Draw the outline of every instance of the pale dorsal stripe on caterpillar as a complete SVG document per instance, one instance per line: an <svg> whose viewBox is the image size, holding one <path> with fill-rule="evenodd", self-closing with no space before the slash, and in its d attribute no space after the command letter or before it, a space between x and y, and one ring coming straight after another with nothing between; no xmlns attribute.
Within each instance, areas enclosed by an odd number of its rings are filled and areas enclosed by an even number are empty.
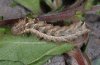
<svg viewBox="0 0 100 65"><path fill-rule="evenodd" d="M54 36L55 32L59 30L61 27L57 26L54 27L54 28L47 31L47 35L51 35Z"/></svg>
<svg viewBox="0 0 100 65"><path fill-rule="evenodd" d="M65 26L59 29L59 30L55 32L54 36L63 36L59 33L66 31L67 28Z"/></svg>
<svg viewBox="0 0 100 65"><path fill-rule="evenodd" d="M32 20L29 20L27 23L26 20L18 21L20 22L13 26L15 27L12 28L12 32L17 35L17 34L21 34L29 32L36 35L37 36L44 39L49 41L60 42L70 42L75 39L84 34L85 33L87 33L89 31L86 27L84 22L83 24L80 22L75 25L69 26L69 28L66 26L62 27L58 26L54 26L50 24L48 24L42 21L41 23L38 19L37 23L34 23L35 19L34 20L30 19ZM64 33L64 35L61 34Z"/></svg>

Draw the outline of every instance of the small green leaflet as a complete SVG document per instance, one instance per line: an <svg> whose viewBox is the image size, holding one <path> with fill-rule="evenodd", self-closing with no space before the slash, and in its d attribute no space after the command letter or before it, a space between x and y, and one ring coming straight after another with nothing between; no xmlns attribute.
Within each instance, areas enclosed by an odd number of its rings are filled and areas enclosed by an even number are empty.
<svg viewBox="0 0 100 65"><path fill-rule="evenodd" d="M85 8L86 10L90 10L92 8L94 0L88 0L85 4Z"/></svg>
<svg viewBox="0 0 100 65"><path fill-rule="evenodd" d="M13 0L16 2L20 4L30 10L35 14L40 14L41 11L40 6L40 0Z"/></svg>
<svg viewBox="0 0 100 65"><path fill-rule="evenodd" d="M80 21L84 21L84 13L80 11L77 11L75 15L75 17L77 17Z"/></svg>
<svg viewBox="0 0 100 65"><path fill-rule="evenodd" d="M23 36L13 36L12 34L8 33L7 33L1 37L0 38L3 38L1 39L0 40L0 65L7 65L5 64L10 65L41 65L45 62L52 57L56 55L61 55L62 53L71 51L74 47L72 44L58 43L58 44L56 42L56 44L53 42L48 42L41 40L40 41L37 37L33 36L21 35ZM62 45L57 45L60 44Z"/></svg>

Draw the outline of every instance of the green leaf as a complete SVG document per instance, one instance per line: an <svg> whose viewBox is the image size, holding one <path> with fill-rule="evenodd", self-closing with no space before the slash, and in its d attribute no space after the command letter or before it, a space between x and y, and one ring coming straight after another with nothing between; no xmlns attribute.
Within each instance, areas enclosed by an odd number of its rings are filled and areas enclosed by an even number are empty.
<svg viewBox="0 0 100 65"><path fill-rule="evenodd" d="M17 3L13 2L10 4L10 8L11 7L13 8L17 6Z"/></svg>
<svg viewBox="0 0 100 65"><path fill-rule="evenodd" d="M0 65L23 65L23 63L19 62L7 61L0 61Z"/></svg>
<svg viewBox="0 0 100 65"><path fill-rule="evenodd" d="M3 63L8 63L9 60L10 64L12 61L13 63L18 61L19 62L23 63L25 65L31 64L32 65L40 65L44 63L48 59L55 55L60 55L65 52L67 52L73 49L75 47L71 44L66 44L62 43L61 45L58 45L52 42L48 42L40 40L37 38L33 36L21 35L23 36L14 36L9 33L6 34L1 37L2 39L0 41L0 61L8 61ZM13 65L12 63L11 65Z"/></svg>
<svg viewBox="0 0 100 65"><path fill-rule="evenodd" d="M46 4L48 5L53 9L54 8L52 2L53 4L52 0L45 0Z"/></svg>
<svg viewBox="0 0 100 65"><path fill-rule="evenodd" d="M88 10L90 10L92 8L94 0L88 0L85 5L85 9Z"/></svg>
<svg viewBox="0 0 100 65"><path fill-rule="evenodd" d="M92 62L92 65L100 65L100 58L98 58L96 59Z"/></svg>
<svg viewBox="0 0 100 65"><path fill-rule="evenodd" d="M64 24L65 24L69 26L71 23L72 25L72 21L69 19L65 20L64 19Z"/></svg>
<svg viewBox="0 0 100 65"><path fill-rule="evenodd" d="M75 17L76 17L81 21L85 20L84 19L84 13L80 11L77 11L75 15Z"/></svg>
<svg viewBox="0 0 100 65"><path fill-rule="evenodd" d="M41 11L40 6L40 0L13 0L25 7L30 10L35 14L40 14Z"/></svg>
<svg viewBox="0 0 100 65"><path fill-rule="evenodd" d="M100 10L99 10L95 13L98 15L100 15Z"/></svg>
<svg viewBox="0 0 100 65"><path fill-rule="evenodd" d="M55 1L49 0L44 0L48 6L52 9L53 12L59 12L63 10L64 6L62 5L62 1L60 0L53 0ZM55 2L55 3L54 4L54 2ZM57 2L59 3L56 3Z"/></svg>
<svg viewBox="0 0 100 65"><path fill-rule="evenodd" d="M53 57L49 55L50 56L45 56L38 61L37 61L33 63L28 65L41 65L46 64L44 63L48 61L47 60Z"/></svg>
<svg viewBox="0 0 100 65"><path fill-rule="evenodd" d="M3 20L3 16L0 16L0 20Z"/></svg>
<svg viewBox="0 0 100 65"><path fill-rule="evenodd" d="M100 2L98 2L97 5L100 5Z"/></svg>
<svg viewBox="0 0 100 65"><path fill-rule="evenodd" d="M5 28L0 28L0 39L3 39L1 37L3 36L6 31Z"/></svg>
<svg viewBox="0 0 100 65"><path fill-rule="evenodd" d="M0 33L4 33L5 32L5 28L0 28Z"/></svg>

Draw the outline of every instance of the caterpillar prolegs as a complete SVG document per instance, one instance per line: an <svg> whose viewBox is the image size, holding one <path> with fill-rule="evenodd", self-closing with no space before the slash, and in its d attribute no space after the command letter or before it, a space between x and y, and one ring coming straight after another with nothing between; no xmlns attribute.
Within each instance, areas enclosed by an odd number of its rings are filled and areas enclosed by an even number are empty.
<svg viewBox="0 0 100 65"><path fill-rule="evenodd" d="M77 38L85 33L87 33L89 30L86 28L85 23L79 22L69 26L55 26L51 24L47 24L45 21L41 21L37 19L27 19L29 20L24 19L23 20L19 20L19 22L15 24L12 28L12 33L16 35L19 35L25 33L29 33L34 34L39 37L49 41L60 42L70 42L74 40L74 39L78 39Z"/></svg>

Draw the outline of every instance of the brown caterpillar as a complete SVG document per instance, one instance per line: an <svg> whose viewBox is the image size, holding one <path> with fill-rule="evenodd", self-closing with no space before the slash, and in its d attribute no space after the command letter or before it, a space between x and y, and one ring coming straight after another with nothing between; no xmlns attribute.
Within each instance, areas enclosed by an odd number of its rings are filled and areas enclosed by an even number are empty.
<svg viewBox="0 0 100 65"><path fill-rule="evenodd" d="M89 30L86 28L85 23L79 22L69 26L70 27L66 26L61 27L59 26L53 26L52 24L48 24L44 21L40 21L37 19L27 19L29 20L24 19L23 20L19 20L19 22L12 27L12 33L16 35L20 35L21 34L30 32L30 33L34 34L39 37L49 41L60 42L71 42L73 40L77 39L77 38L85 33L87 33Z"/></svg>

